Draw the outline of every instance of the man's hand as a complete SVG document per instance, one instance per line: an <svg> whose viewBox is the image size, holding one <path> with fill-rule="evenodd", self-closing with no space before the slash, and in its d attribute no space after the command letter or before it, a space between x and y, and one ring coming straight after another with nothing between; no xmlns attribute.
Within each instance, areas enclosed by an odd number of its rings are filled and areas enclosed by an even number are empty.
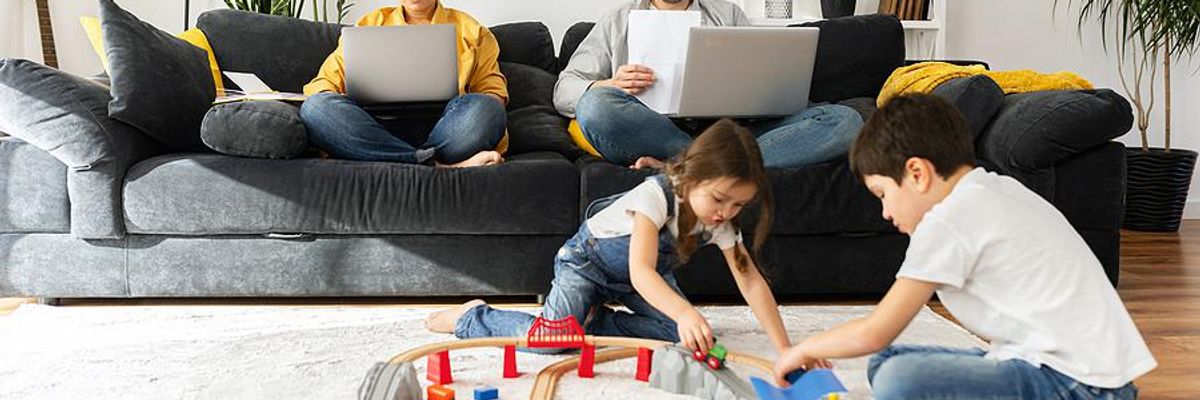
<svg viewBox="0 0 1200 400"><path fill-rule="evenodd" d="M773 370L777 383L780 387L784 387L790 384L786 379L786 375L796 370L801 369L807 371L814 369L821 368L827 369L832 368L832 364L828 360L809 357L804 351L803 342L802 344L793 347L779 357L774 366Z"/></svg>
<svg viewBox="0 0 1200 400"><path fill-rule="evenodd" d="M635 95L643 91L655 83L655 79L653 71L648 67L642 65L630 64L619 66L615 75L610 79L596 82L593 86L597 85L614 87L622 90L631 95Z"/></svg>

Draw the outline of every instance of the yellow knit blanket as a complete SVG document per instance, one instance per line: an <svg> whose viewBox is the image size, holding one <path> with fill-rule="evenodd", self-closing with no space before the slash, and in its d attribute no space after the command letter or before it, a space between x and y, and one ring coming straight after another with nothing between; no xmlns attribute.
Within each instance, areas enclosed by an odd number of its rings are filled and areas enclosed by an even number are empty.
<svg viewBox="0 0 1200 400"><path fill-rule="evenodd" d="M988 76L999 85L1005 94L1052 90L1093 89L1092 83L1072 72L1064 71L1046 74L1031 70L991 71L985 70L982 65L960 66L942 62L923 62L897 69L889 76L877 99L877 106L881 107L893 97L906 93L929 93L941 84L955 78L971 76L981 74Z"/></svg>

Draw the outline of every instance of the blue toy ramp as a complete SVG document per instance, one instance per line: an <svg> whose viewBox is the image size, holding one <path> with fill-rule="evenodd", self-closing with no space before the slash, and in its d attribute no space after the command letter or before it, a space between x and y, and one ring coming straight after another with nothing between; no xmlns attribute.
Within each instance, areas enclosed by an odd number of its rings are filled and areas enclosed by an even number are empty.
<svg viewBox="0 0 1200 400"><path fill-rule="evenodd" d="M818 400L831 393L843 393L847 391L830 369L817 369L794 377L789 373L789 381L793 382L788 388L782 389L756 377L751 377L751 382L758 397L762 400Z"/></svg>

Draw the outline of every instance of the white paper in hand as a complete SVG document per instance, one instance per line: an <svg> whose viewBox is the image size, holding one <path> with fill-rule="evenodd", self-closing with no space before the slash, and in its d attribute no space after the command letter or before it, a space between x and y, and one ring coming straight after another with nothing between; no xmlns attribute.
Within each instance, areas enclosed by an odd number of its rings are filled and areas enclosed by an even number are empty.
<svg viewBox="0 0 1200 400"><path fill-rule="evenodd" d="M654 73L655 83L649 88L635 96L653 110L662 114L674 114L678 112L683 74L690 28L701 24L701 13L696 11L631 10L629 16L628 39L628 63L648 66Z"/></svg>

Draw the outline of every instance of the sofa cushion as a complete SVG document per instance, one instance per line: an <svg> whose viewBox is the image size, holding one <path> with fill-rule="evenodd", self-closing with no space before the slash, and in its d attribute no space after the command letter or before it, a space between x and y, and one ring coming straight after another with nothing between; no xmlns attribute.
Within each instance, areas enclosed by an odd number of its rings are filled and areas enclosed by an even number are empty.
<svg viewBox="0 0 1200 400"><path fill-rule="evenodd" d="M489 28L495 37L501 50L498 58L500 62L518 63L538 68L549 73L556 73L557 61L555 54L552 37L549 30L542 22L531 21L505 24L494 26Z"/></svg>
<svg viewBox="0 0 1200 400"><path fill-rule="evenodd" d="M67 194L66 167L48 153L32 145L18 139L0 135L0 165L3 171L0 175L0 204L4 204L5 211L0 213L0 233L64 233L69 231L69 220L70 204Z"/></svg>
<svg viewBox="0 0 1200 400"><path fill-rule="evenodd" d="M820 34L809 99L814 102L835 102L855 97L875 97L893 70L903 65L905 55L904 32L899 20L894 15L874 14L805 23L798 26L820 27Z"/></svg>
<svg viewBox="0 0 1200 400"><path fill-rule="evenodd" d="M241 158L212 154L174 154L147 160L131 169L124 188L128 231L143 234L202 235L290 233L327 234L473 234L518 235L569 234L577 230L578 173L574 166L557 154L535 153L510 157L507 162L497 166L451 169L394 163L312 159L272 160Z"/></svg>
<svg viewBox="0 0 1200 400"><path fill-rule="evenodd" d="M508 130L510 137L509 152L513 154L540 151L548 151L557 153L572 161L584 154L572 140L567 130L568 120L561 116L553 106L531 105L523 108L509 111L508 116Z"/></svg>
<svg viewBox="0 0 1200 400"><path fill-rule="evenodd" d="M9 59L0 61L0 129L48 153L68 168L67 185L71 210L71 233L79 238L96 239L121 237L124 232L121 222L120 185L130 164L162 152L159 144L134 128L108 116L108 104L111 99L108 88L71 74L30 61Z"/></svg>
<svg viewBox="0 0 1200 400"><path fill-rule="evenodd" d="M553 93L555 84L557 80L557 76L535 67L513 62L500 62L500 69L507 79L508 83L509 101L507 106L509 110L524 108L531 105L540 105L553 107Z"/></svg>
<svg viewBox="0 0 1200 400"><path fill-rule="evenodd" d="M578 22L570 27L565 33L560 47L556 72L560 72L566 67L577 48L590 32L596 23L593 22Z"/></svg>
<svg viewBox="0 0 1200 400"><path fill-rule="evenodd" d="M217 62L225 71L253 72L272 89L287 92L301 92L303 88L316 74L328 55L336 49L342 26L337 24L321 23L292 18L226 9L218 9L201 14L196 25L204 32L213 48Z"/></svg>
<svg viewBox="0 0 1200 400"><path fill-rule="evenodd" d="M973 139L977 139L999 108L1004 98L1004 92L995 81L983 74L953 79L938 86L933 90L931 94L941 97L956 107L961 114L971 131Z"/></svg>
<svg viewBox="0 0 1200 400"><path fill-rule="evenodd" d="M207 52L141 21L109 0L100 0L101 23L106 51L110 66L112 100L108 108L108 115L136 127L168 147L185 151L207 151L199 136L200 123L215 97L215 89Z"/></svg>
<svg viewBox="0 0 1200 400"><path fill-rule="evenodd" d="M1052 199L1055 179L1050 168L1066 158L1124 135L1132 128L1133 118L1130 105L1121 95L1107 89L1094 90L1048 91L1008 95L991 123L976 143L977 153L986 163L995 167L1002 173L1013 176L1044 197Z"/></svg>
<svg viewBox="0 0 1200 400"><path fill-rule="evenodd" d="M774 201L774 221L771 232L776 235L840 234L850 233L859 234L888 233L895 232L894 228L881 217L881 205L852 174L845 158L808 167L768 170ZM631 189L646 177L657 172L652 170L636 170L602 161L593 157L585 157L579 161L581 172L581 209L585 208L589 202L602 197ZM741 218L743 235L752 233L757 220L755 207L749 207Z"/></svg>
<svg viewBox="0 0 1200 400"><path fill-rule="evenodd" d="M237 156L282 159L298 157L304 153L308 147L307 131L300 118L298 103L289 103L278 101L245 101L215 105L206 114L201 129L202 139L207 146L220 153Z"/></svg>

